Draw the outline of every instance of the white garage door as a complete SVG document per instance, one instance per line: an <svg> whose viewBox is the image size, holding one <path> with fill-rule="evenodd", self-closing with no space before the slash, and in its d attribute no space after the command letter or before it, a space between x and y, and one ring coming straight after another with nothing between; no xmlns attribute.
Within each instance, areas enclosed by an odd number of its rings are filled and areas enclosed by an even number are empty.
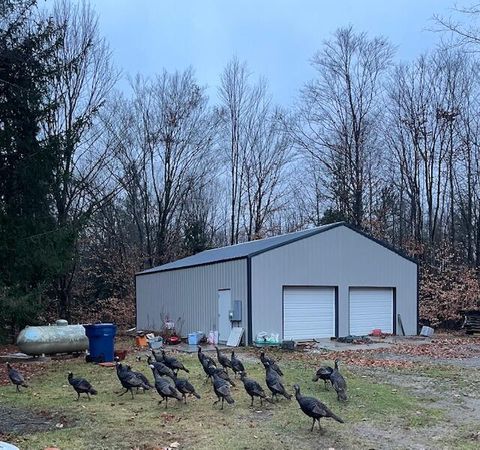
<svg viewBox="0 0 480 450"><path fill-rule="evenodd" d="M310 340L316 338L323 338L335 336L335 292L334 288L326 287L289 287L284 289L284 340Z"/></svg>
<svg viewBox="0 0 480 450"><path fill-rule="evenodd" d="M349 299L350 306L349 308L350 334L358 336L367 335L371 333L373 329L380 329L385 333L393 333L393 288L350 288Z"/></svg>

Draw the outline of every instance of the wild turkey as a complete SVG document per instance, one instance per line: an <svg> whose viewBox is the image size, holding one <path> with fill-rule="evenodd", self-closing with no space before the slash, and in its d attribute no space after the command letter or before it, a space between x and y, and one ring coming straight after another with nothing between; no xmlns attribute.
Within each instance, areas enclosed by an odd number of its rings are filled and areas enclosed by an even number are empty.
<svg viewBox="0 0 480 450"><path fill-rule="evenodd" d="M197 355L199 360L202 365L202 366L207 367L210 365L212 365L216 367L216 362L210 357L202 352L202 349L199 345Z"/></svg>
<svg viewBox="0 0 480 450"><path fill-rule="evenodd" d="M312 426L310 431L313 431L315 421L318 421L319 429L321 429L320 418L327 417L332 418L338 422L343 423L345 422L342 419L334 414L328 407L314 397L306 397L301 395L299 386L296 383L294 386L296 398L299 404L301 409L305 414L313 419Z"/></svg>
<svg viewBox="0 0 480 450"><path fill-rule="evenodd" d="M149 390L151 388L146 384L138 377L134 373L130 371L120 363L116 360L116 366L117 376L121 383L125 391L118 396L123 396L126 392L130 391L133 399L134 397L133 388L141 388L145 390Z"/></svg>
<svg viewBox="0 0 480 450"><path fill-rule="evenodd" d="M324 384L325 390L328 390L327 383L329 380L331 383L331 374L333 373L333 369L331 367L327 366L323 366L318 369L312 379L312 381L316 382L320 379L324 381Z"/></svg>
<svg viewBox="0 0 480 450"><path fill-rule="evenodd" d="M213 378L215 375L229 383L232 387L236 386L234 382L229 376L227 372L222 368L217 368L214 366L208 365L205 370L209 378L213 380Z"/></svg>
<svg viewBox="0 0 480 450"><path fill-rule="evenodd" d="M237 358L236 359L235 354L233 350L231 353L231 361L230 359L232 369L234 372L236 378L236 374L241 372L245 371L245 369L242 362Z"/></svg>
<svg viewBox="0 0 480 450"><path fill-rule="evenodd" d="M213 385L214 391L217 397L217 401L212 404L216 405L221 399L222 404L221 405L221 410L223 410L224 400L226 400L228 404L234 404L234 400L231 395L229 383L223 379L219 377L217 373L214 373L213 378Z"/></svg>
<svg viewBox="0 0 480 450"><path fill-rule="evenodd" d="M23 376L19 371L15 369L7 362L8 375L10 380L16 387L16 391L20 393L20 386L27 388L28 386Z"/></svg>
<svg viewBox="0 0 480 450"><path fill-rule="evenodd" d="M68 376L68 381L69 383L77 393L77 397L76 401L78 401L81 393L86 393L89 401L90 399L90 395L97 395L97 392L87 380L83 378L74 378L73 373L69 371Z"/></svg>
<svg viewBox="0 0 480 450"><path fill-rule="evenodd" d="M187 380L188 379L175 377L173 380L175 384L176 389L181 393L185 404L187 403L186 400L186 396L190 394L194 396L198 399L202 398L201 397L196 391L193 385Z"/></svg>
<svg viewBox="0 0 480 450"><path fill-rule="evenodd" d="M164 400L166 401L165 408L168 408L168 398L175 398L179 401L182 401L182 397L175 387L165 378L160 376L155 376L155 387L158 393L162 398L159 402L160 405ZM150 365L151 368L155 375L156 370L154 366Z"/></svg>
<svg viewBox="0 0 480 450"><path fill-rule="evenodd" d="M151 388L155 387L150 383L150 382L146 376L141 372L135 371L132 370L131 366L127 366L127 370L131 372L144 382L147 385Z"/></svg>
<svg viewBox="0 0 480 450"><path fill-rule="evenodd" d="M177 376L169 369L172 376L168 375L164 374L164 375L160 374L156 367L157 367L155 362L151 362L153 363L148 366L151 368L154 378L154 384L161 378L165 380L171 384L173 386L175 386L174 378Z"/></svg>
<svg viewBox="0 0 480 450"><path fill-rule="evenodd" d="M229 358L221 353L216 345L215 348L217 353L217 357L218 361L220 364L225 370L228 374L228 368L232 368L232 364Z"/></svg>
<svg viewBox="0 0 480 450"><path fill-rule="evenodd" d="M162 350L163 362L165 365L174 371L178 374L178 370L182 370L186 372L189 373L189 371L179 360L174 357L171 357L166 355L164 350Z"/></svg>
<svg viewBox="0 0 480 450"><path fill-rule="evenodd" d="M251 398L251 406L253 406L254 397L259 397L260 399L261 406L263 406L263 399L264 399L271 403L272 402L266 395L263 389L259 383L251 378L247 378L246 372L241 372L240 377L244 385L244 387L247 393Z"/></svg>
<svg viewBox="0 0 480 450"><path fill-rule="evenodd" d="M161 377L162 376L167 376L173 379L175 375L173 371L163 363L159 362L153 361L150 355L147 359L148 366L153 365Z"/></svg>
<svg viewBox="0 0 480 450"><path fill-rule="evenodd" d="M201 347L198 347L198 352L197 354L198 358L207 377L206 382L208 381L208 380L211 376L209 372L209 366L216 367L216 363L209 357L203 354L201 350Z"/></svg>
<svg viewBox="0 0 480 450"><path fill-rule="evenodd" d="M162 353L159 352L154 349L151 349L152 354L155 360L155 361L164 363L163 358L163 357Z"/></svg>
<svg viewBox="0 0 480 450"><path fill-rule="evenodd" d="M277 363L272 358L268 357L266 357L264 352L262 351L260 354L260 359L265 368L265 363L269 363L273 370L274 370L281 376L283 376L283 373Z"/></svg>
<svg viewBox="0 0 480 450"><path fill-rule="evenodd" d="M338 364L339 360L335 360L335 367L331 375L330 374L330 379L334 388L337 393L337 399L340 401L347 401L347 386L346 382L344 378L340 373L338 369Z"/></svg>
<svg viewBox="0 0 480 450"><path fill-rule="evenodd" d="M273 370L273 369L268 362L265 364L266 372L266 383L268 387L272 393L272 401L274 397L278 400L277 394L279 394L290 400L292 396L288 394L285 388L282 383L281 379L277 372Z"/></svg>
<svg viewBox="0 0 480 450"><path fill-rule="evenodd" d="M205 382L207 382L209 381L207 380L211 378L211 373L210 375L211 370L216 369L216 366L214 365L209 364L208 360L201 360L201 364L204 371L207 377ZM223 369L224 368L220 369L223 370ZM209 368L214 368L212 369Z"/></svg>

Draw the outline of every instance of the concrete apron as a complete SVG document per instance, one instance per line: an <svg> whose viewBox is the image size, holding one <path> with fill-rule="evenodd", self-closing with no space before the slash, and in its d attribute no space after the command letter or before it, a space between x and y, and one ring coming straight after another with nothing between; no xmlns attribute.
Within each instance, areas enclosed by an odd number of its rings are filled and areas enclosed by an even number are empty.
<svg viewBox="0 0 480 450"><path fill-rule="evenodd" d="M422 345L428 344L431 342L431 338L415 337L403 337L393 336L382 339L375 339L374 337L370 337L372 342L363 344L345 343L335 341L328 338L317 340L314 349L318 350L337 351L360 350L371 350L394 347L397 344Z"/></svg>

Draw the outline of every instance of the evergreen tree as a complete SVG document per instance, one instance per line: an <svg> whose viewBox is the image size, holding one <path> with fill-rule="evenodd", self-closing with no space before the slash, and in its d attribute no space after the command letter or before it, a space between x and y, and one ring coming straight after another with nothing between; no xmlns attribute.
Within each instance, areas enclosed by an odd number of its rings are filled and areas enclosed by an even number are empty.
<svg viewBox="0 0 480 450"><path fill-rule="evenodd" d="M56 230L52 210L52 197L51 192L52 176L57 163L55 142L42 137L40 125L48 116L54 106L47 98L46 91L48 84L58 73L59 68L51 57L58 43L58 31L52 23L37 16L35 2L30 0L13 0L4 3L0 11L0 303L0 328L9 328L11 332L27 323L32 323L39 313L43 296L57 274L62 271L68 256L71 237L68 230Z"/></svg>

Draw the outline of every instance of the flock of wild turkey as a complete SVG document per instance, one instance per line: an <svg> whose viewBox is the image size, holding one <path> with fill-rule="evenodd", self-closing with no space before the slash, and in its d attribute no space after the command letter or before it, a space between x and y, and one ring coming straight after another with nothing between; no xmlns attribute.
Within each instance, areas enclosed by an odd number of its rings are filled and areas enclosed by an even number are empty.
<svg viewBox="0 0 480 450"><path fill-rule="evenodd" d="M275 361L261 353L260 359L266 371L266 384L271 392L271 398L267 397L261 385L254 379L248 378L243 364L235 355L233 350L230 359L216 347L218 364L222 367L217 367L217 362L209 356L203 353L201 347L198 347L198 358L206 375L213 383L213 389L217 399L214 404L221 402L221 410L225 400L229 405L234 403L230 388L236 386L228 373L228 369L233 370L235 379L238 373L253 407L254 397L258 397L262 406L264 400L270 403L274 403L274 398L278 401L278 395L291 399L291 395L286 391L282 381L283 372ZM148 356L148 364L152 371L155 381L153 386L143 373L132 370L130 366L122 364L116 359L116 370L117 376L124 390L120 397L129 391L134 398L133 390L144 389L142 390L156 389L161 398L159 404L165 400L165 407L168 408L168 399L173 398L186 403L186 395L192 395L200 399L200 396L187 378L178 378L178 372L182 370L188 373L188 369L176 358L167 355L163 349L160 353L152 350L152 356ZM294 384L295 396L302 411L313 420L311 431L317 420L320 426L320 418L332 418L341 423L345 423L342 419L334 414L329 408L317 399L313 397L301 396L299 384ZM347 401L347 385L338 368L338 359L334 368L326 366L318 369L313 377L313 381L323 380L327 390L329 381L335 390L339 401ZM78 401L81 394L86 394L90 401L90 395L96 395L97 392L86 378L74 377L73 372L68 373L68 382L76 392ZM18 392L20 386L27 387L25 380L20 372L7 363L8 375Z"/></svg>

